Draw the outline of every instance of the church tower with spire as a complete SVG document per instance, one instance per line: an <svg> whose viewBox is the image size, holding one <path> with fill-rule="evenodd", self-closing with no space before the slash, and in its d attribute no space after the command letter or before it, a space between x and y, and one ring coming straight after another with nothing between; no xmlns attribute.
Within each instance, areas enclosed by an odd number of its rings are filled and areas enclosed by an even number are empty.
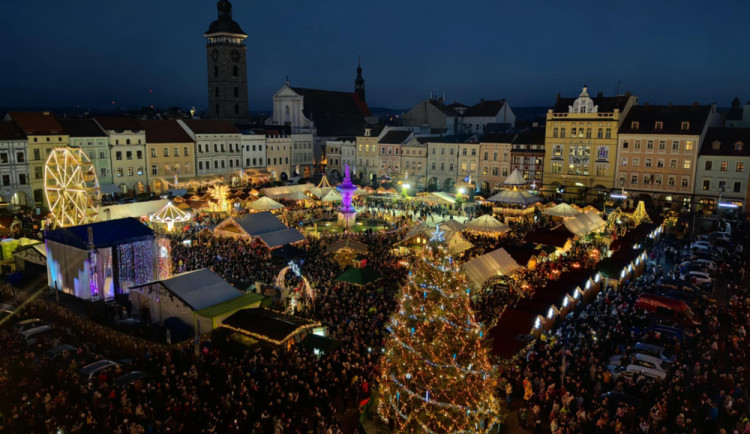
<svg viewBox="0 0 750 434"><path fill-rule="evenodd" d="M355 85L354 92L359 98L362 102L366 102L365 95L365 89L364 80L362 76L362 71L361 64L358 58L357 76L355 80Z"/></svg>
<svg viewBox="0 0 750 434"><path fill-rule="evenodd" d="M235 122L247 122L249 117L246 49L245 40L248 36L232 18L232 4L227 0L217 1L218 17L204 34L207 40L207 61L209 105L208 110L210 119L223 119Z"/></svg>

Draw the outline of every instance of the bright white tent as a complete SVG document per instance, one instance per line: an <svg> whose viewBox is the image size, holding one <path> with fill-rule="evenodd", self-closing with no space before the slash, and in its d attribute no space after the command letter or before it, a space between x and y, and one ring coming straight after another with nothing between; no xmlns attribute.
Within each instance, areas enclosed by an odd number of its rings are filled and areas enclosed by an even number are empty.
<svg viewBox="0 0 750 434"><path fill-rule="evenodd" d="M276 201L268 197L264 196L253 202L249 206L250 209L258 211L267 211L277 209L284 208L284 206Z"/></svg>
<svg viewBox="0 0 750 434"><path fill-rule="evenodd" d="M514 190L503 190L487 199L487 201L515 205L529 205L540 201L539 197L525 191L518 190L512 189Z"/></svg>
<svg viewBox="0 0 750 434"><path fill-rule="evenodd" d="M560 203L560 204L542 211L542 214L550 216L559 217L572 217L581 214L581 211L574 208L570 205L565 203Z"/></svg>
<svg viewBox="0 0 750 434"><path fill-rule="evenodd" d="M494 233L501 233L509 231L510 227L488 214L476 218L468 222L464 226L465 229L479 232Z"/></svg>
<svg viewBox="0 0 750 434"><path fill-rule="evenodd" d="M342 197L337 191L333 190L330 190L321 200L324 202L340 202L342 201Z"/></svg>
<svg viewBox="0 0 750 434"><path fill-rule="evenodd" d="M468 279L475 287L480 288L490 277L508 275L521 268L504 248L500 248L484 255L478 257L466 263L462 266L462 270Z"/></svg>
<svg viewBox="0 0 750 434"><path fill-rule="evenodd" d="M572 234L579 236L584 236L594 232L601 232L607 224L596 212L590 211L589 212L583 213L573 218L568 219L564 221L564 225Z"/></svg>
<svg viewBox="0 0 750 434"><path fill-rule="evenodd" d="M516 186L525 185L527 182L523 178L519 170L518 169L514 169L504 182L503 180L503 185L512 186Z"/></svg>

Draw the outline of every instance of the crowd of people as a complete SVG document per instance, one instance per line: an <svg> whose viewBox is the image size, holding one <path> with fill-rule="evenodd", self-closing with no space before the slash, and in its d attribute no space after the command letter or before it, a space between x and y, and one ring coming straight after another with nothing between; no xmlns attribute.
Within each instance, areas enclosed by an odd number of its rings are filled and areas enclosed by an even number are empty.
<svg viewBox="0 0 750 434"><path fill-rule="evenodd" d="M505 395L509 405L520 400L522 404L517 410L518 425L524 430L556 433L750 433L750 398L747 375L749 364L746 330L750 323L750 291L741 272L725 277L729 292L725 306L699 297L692 308L702 325L694 330L687 330L685 340L671 342L666 336L643 334L649 320L643 311L635 308L635 302L642 293L655 292L674 264L665 261L664 245L655 248L645 274L615 289L609 287L599 294L594 302L562 321L550 339L537 341L531 349L503 374ZM664 381L653 381L641 375L615 377L609 368L611 356L623 353L639 340L651 340L676 354L676 361ZM745 263L744 257L728 255L721 260L725 269L742 270ZM638 400L618 399L611 391L630 395Z"/></svg>

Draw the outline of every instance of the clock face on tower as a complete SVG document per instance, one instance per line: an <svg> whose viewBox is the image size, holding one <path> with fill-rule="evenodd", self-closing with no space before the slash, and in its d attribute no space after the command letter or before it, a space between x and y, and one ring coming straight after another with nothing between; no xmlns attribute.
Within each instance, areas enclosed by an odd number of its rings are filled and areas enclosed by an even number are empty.
<svg viewBox="0 0 750 434"><path fill-rule="evenodd" d="M213 49L211 53L211 58L215 61L217 61L219 56L219 53L217 49Z"/></svg>
<svg viewBox="0 0 750 434"><path fill-rule="evenodd" d="M239 61L240 57L240 54L238 50L232 50L231 52L231 56L232 60L236 62Z"/></svg>

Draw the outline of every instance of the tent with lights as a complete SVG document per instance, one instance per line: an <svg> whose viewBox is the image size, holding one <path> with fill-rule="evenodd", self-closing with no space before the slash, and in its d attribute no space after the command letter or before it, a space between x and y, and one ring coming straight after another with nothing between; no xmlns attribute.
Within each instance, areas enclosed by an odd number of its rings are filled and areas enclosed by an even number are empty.
<svg viewBox="0 0 750 434"><path fill-rule="evenodd" d="M564 203L560 203L560 204L544 210L542 214L554 217L573 217L582 213L580 211L568 204Z"/></svg>
<svg viewBox="0 0 750 434"><path fill-rule="evenodd" d="M594 232L601 232L606 228L607 224L596 212L588 211L590 212L580 213L574 217L566 219L563 223L568 230L573 234L577 236L584 236Z"/></svg>
<svg viewBox="0 0 750 434"><path fill-rule="evenodd" d="M47 232L46 238L48 286L82 299L92 301L113 299L116 294L128 293L130 287L153 280L155 276L155 261L154 232L134 217L63 228Z"/></svg>
<svg viewBox="0 0 750 434"><path fill-rule="evenodd" d="M269 211L284 208L284 206L278 202L268 197L264 196L251 203L248 208L255 211Z"/></svg>
<svg viewBox="0 0 750 434"><path fill-rule="evenodd" d="M114 220L131 217L140 218L145 218L161 209L169 203L169 201L165 199L160 200L155 200L115 205L104 206L100 208L99 217L98 217L100 221Z"/></svg>
<svg viewBox="0 0 750 434"><path fill-rule="evenodd" d="M323 196L321 200L324 202L341 202L342 200L342 196L338 192L334 190L330 190L325 196Z"/></svg>
<svg viewBox="0 0 750 434"><path fill-rule="evenodd" d="M242 309L259 306L263 299L262 295L254 293L244 294L236 289L214 272L205 268L176 275L166 279L152 281L132 287L129 298L135 308L144 318L146 310L152 322L162 323L169 318L177 317L184 323L197 329L202 333L215 329L223 319Z"/></svg>
<svg viewBox="0 0 750 434"><path fill-rule="evenodd" d="M222 321L220 326L233 332L242 334L256 340L270 343L276 345L284 345L291 341L299 342L315 328L320 327L320 323L310 320L277 312L263 307L239 310Z"/></svg>
<svg viewBox="0 0 750 434"><path fill-rule="evenodd" d="M470 231L495 234L504 233L510 230L510 227L495 218L491 215L485 214L470 221L465 224L464 228Z"/></svg>
<svg viewBox="0 0 750 434"><path fill-rule="evenodd" d="M425 225L417 225L412 227L407 233L404 238L399 244L408 247L423 247L433 238L438 227L442 233L441 237L446 245L450 254L455 256L474 246L462 236L460 231L451 229L448 225L444 226L442 223L433 228Z"/></svg>
<svg viewBox="0 0 750 434"><path fill-rule="evenodd" d="M264 212L247 214L239 217L230 217L225 220L216 227L213 232L215 236L224 236L242 239L247 239L258 238L271 249L283 246L283 245L297 243L306 239L298 230L289 228L285 225L274 215L270 212L266 211Z"/></svg>
<svg viewBox="0 0 750 434"><path fill-rule="evenodd" d="M175 224L184 223L189 222L191 217L190 213L183 211L171 203L173 202L168 202L167 204L155 213L149 216L149 221L156 223L166 225L168 232L172 230Z"/></svg>
<svg viewBox="0 0 750 434"><path fill-rule="evenodd" d="M473 259L463 264L461 268L463 272L475 288L481 288L488 279L497 276L506 276L511 274L521 268L504 248L500 248L491 252Z"/></svg>
<svg viewBox="0 0 750 434"><path fill-rule="evenodd" d="M273 198L286 197L294 194L299 192L304 193L312 190L316 188L316 186L310 183L307 183L299 185L292 185L276 187L272 187L264 188L262 191L264 195Z"/></svg>
<svg viewBox="0 0 750 434"><path fill-rule="evenodd" d="M499 203L507 205L512 205L527 206L541 201L540 198L532 194L522 190L510 189L501 191L487 199L487 201Z"/></svg>

